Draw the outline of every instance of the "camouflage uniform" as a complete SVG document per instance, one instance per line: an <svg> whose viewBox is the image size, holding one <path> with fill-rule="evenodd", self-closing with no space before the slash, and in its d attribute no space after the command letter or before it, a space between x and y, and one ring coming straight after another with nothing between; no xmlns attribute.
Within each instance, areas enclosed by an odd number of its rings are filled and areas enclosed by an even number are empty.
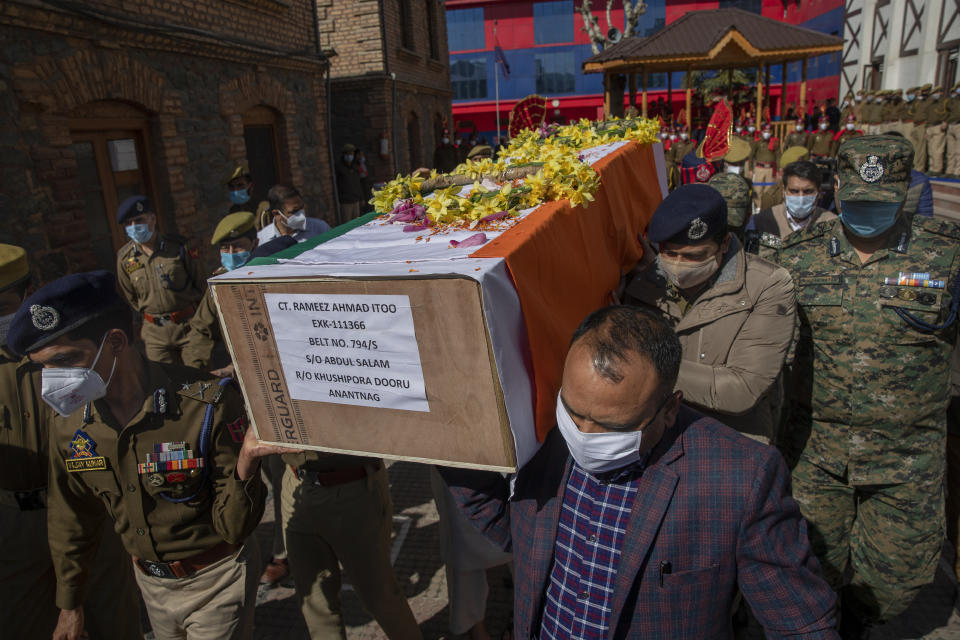
<svg viewBox="0 0 960 640"><path fill-rule="evenodd" d="M811 527L812 542L828 581L838 589L849 565L853 572L845 603L860 620L885 620L905 610L921 587L933 579L944 533L943 482L950 358L956 338L956 326L924 331L904 319L903 312L932 325L944 322L951 313L951 287L960 269L960 227L953 223L901 214L882 245L864 264L847 238L841 219L820 222L785 239L778 260L792 274L796 287L800 324L796 358L791 374L789 419L780 444L794 468L794 495ZM838 156L839 200L904 201L914 153L908 141L884 136L858 137L842 145ZM943 289L885 284L884 279L920 272L947 283Z"/></svg>
<svg viewBox="0 0 960 640"><path fill-rule="evenodd" d="M744 237L744 229L752 212L751 187L749 181L739 175L727 173L718 173L711 177L707 183L722 195L727 204L727 229L742 241Z"/></svg>

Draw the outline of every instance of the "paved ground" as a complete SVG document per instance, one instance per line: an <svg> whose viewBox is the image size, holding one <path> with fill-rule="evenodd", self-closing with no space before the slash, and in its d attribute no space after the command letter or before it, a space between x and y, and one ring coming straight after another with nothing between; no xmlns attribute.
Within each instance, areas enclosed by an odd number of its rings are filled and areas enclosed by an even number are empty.
<svg viewBox="0 0 960 640"><path fill-rule="evenodd" d="M411 463L396 463L389 466L395 516L394 529L395 570L427 639L454 638L447 630L446 578L439 554L437 513L432 499L427 467ZM925 589L906 613L872 634L872 640L926 639L931 640L960 640L960 619L953 607L956 582L947 563L948 558L941 560L935 582ZM256 616L255 639L260 640L309 640L308 635L296 603L292 585L282 585L260 592ZM488 602L488 625L493 638L498 638L506 626L510 615L512 592L506 567L489 571L491 592ZM378 626L364 611L355 594L348 587L343 594L349 640L385 639ZM272 532L272 522L266 520L256 532L266 557L269 547L268 540ZM272 509L267 506L267 517L272 518Z"/></svg>

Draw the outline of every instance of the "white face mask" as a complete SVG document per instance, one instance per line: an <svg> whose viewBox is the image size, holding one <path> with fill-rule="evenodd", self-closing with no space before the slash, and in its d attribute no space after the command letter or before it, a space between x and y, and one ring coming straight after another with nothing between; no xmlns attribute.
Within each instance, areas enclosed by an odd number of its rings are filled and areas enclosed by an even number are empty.
<svg viewBox="0 0 960 640"><path fill-rule="evenodd" d="M5 344L7 339L9 328L15 315L15 313L3 316L0 316L0 343Z"/></svg>
<svg viewBox="0 0 960 640"><path fill-rule="evenodd" d="M828 123L820 123L819 128L822 130L826 130L828 126Z"/></svg>
<svg viewBox="0 0 960 640"><path fill-rule="evenodd" d="M441 139L442 143L443 144L449 144L450 140L448 137L444 137Z"/></svg>
<svg viewBox="0 0 960 640"><path fill-rule="evenodd" d="M666 276L670 282L680 289L687 289L695 287L705 282L720 268L715 255L711 256L702 262L694 262L666 260L659 254L657 258L659 268Z"/></svg>
<svg viewBox="0 0 960 640"><path fill-rule="evenodd" d="M743 127L738 127L740 126L736 127L736 131L738 134L743 132Z"/></svg>
<svg viewBox="0 0 960 640"><path fill-rule="evenodd" d="M104 397L116 366L117 358L115 357L106 383L93 368L97 363L105 342L105 337L100 345L93 363L89 368L82 367L48 368L42 369L42 399L63 417L67 417L84 405Z"/></svg>
<svg viewBox="0 0 960 640"><path fill-rule="evenodd" d="M817 196L816 194L796 196L785 195L785 204L787 211L792 218L799 220L807 219L813 211Z"/></svg>
<svg viewBox="0 0 960 640"><path fill-rule="evenodd" d="M846 125L846 129L850 131L854 130L854 126L856 126L852 123L847 123Z"/></svg>
<svg viewBox="0 0 960 640"><path fill-rule="evenodd" d="M284 225L293 230L306 230L306 218L305 211L302 209L288 216L281 213L281 215L284 219Z"/></svg>
<svg viewBox="0 0 960 640"><path fill-rule="evenodd" d="M742 170L742 166L736 165L728 164L725 168L726 173L729 173L739 175Z"/></svg>
<svg viewBox="0 0 960 640"><path fill-rule="evenodd" d="M556 413L557 424L572 456L579 466L589 473L594 474L603 473L622 468L641 460L639 449L642 439L642 431L591 433L583 433L577 426L565 408L558 393Z"/></svg>
<svg viewBox="0 0 960 640"><path fill-rule="evenodd" d="M680 138L683 140L687 140L689 136L688 137L688 133L684 133L686 132L680 134Z"/></svg>
<svg viewBox="0 0 960 640"><path fill-rule="evenodd" d="M348 164L352 163L354 159L354 155L352 154L345 154L343 157L345 162Z"/></svg>
<svg viewBox="0 0 960 640"><path fill-rule="evenodd" d="M764 140L768 140L771 136L771 133L769 132L764 132L763 131L762 136Z"/></svg>
<svg viewBox="0 0 960 640"><path fill-rule="evenodd" d="M749 126L748 129L748 131L752 133L756 131L756 128L753 126Z"/></svg>
<svg viewBox="0 0 960 640"><path fill-rule="evenodd" d="M795 129L797 132L801 132L803 130L803 126L801 124L797 124L795 127Z"/></svg>

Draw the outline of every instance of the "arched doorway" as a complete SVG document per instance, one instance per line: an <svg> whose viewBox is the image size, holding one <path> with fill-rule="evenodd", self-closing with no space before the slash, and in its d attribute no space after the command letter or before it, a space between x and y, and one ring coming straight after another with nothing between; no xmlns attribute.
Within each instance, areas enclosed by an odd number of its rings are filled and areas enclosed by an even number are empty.
<svg viewBox="0 0 960 640"><path fill-rule="evenodd" d="M93 253L98 267L113 270L117 252L128 240L123 229L116 222L116 214L119 203L133 195L145 195L156 202L156 191L151 163L150 136L148 114L132 105L115 101L97 101L81 106L72 113L69 122L72 149L77 165L77 176Z"/></svg>
<svg viewBox="0 0 960 640"><path fill-rule="evenodd" d="M258 105L245 112L242 117L247 162L254 182L253 200L258 201L265 200L268 189L279 183L287 183L289 174L280 159L283 158L280 133L283 131L281 114L268 106Z"/></svg>
<svg viewBox="0 0 960 640"><path fill-rule="evenodd" d="M419 118L415 112L411 112L408 117L407 126L407 135L409 155L408 156L408 172L423 166L422 142L420 132Z"/></svg>

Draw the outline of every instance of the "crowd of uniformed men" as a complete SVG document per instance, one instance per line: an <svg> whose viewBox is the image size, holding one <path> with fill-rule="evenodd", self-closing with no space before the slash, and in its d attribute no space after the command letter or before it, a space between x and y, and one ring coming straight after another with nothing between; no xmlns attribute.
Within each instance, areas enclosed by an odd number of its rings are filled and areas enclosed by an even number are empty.
<svg viewBox="0 0 960 640"><path fill-rule="evenodd" d="M141 638L136 582L156 638L250 638L256 585L291 575L312 638L345 637L339 597L341 564L364 605L391 638L419 638L420 631L390 566L391 499L384 464L378 459L287 450L259 443L248 432L242 397L235 387L203 269L183 238L160 231L152 202L140 195L122 202L116 218L131 240L118 252L116 274L104 271L68 275L34 291L26 254L20 247L0 244L0 420L0 631L11 638ZM750 437L778 447L792 467L794 496L810 525L811 541L826 579L841 596L843 638L866 637L869 627L902 612L934 574L945 532L956 542L960 494L960 435L947 435L951 359L957 338L960 226L920 213L909 201L911 170L960 174L960 99L954 86L949 96L927 87L901 92L863 92L843 107L848 126L841 132L795 130L775 146L767 124L753 141L749 122L741 132L750 154L732 143L725 162L691 174L656 211L676 228L620 284L621 301L651 309L672 324L684 349L677 385L685 402ZM220 274L324 232L329 225L305 214L304 198L293 186L275 185L261 204L251 202L252 177L239 166L225 180L234 208L220 220L209 242L220 251ZM256 544L244 544L261 519L267 491L260 469L275 489L277 513L273 557L261 564ZM685 130L678 131L667 156L679 168L694 146ZM776 195L762 209L743 173L776 186ZM689 190L719 190L726 206L714 206ZM782 151L794 146L807 152L780 166ZM826 179L817 157L833 159L835 171ZM833 189L833 212L822 207L827 189Z"/></svg>

